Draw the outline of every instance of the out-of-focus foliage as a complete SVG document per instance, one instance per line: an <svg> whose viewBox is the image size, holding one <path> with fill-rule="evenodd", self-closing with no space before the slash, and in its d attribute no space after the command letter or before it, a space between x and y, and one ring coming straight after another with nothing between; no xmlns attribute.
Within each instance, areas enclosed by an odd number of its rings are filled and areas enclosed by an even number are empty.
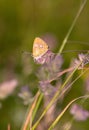
<svg viewBox="0 0 89 130"><path fill-rule="evenodd" d="M61 44L61 43L67 33L68 30L74 19L81 4L81 0L67 0L69 1L61 0L0 0L0 83L1 87L6 87L6 82L7 84L7 88L11 88L10 90L8 89L8 91L3 88L4 92L2 97L6 97L4 98L0 98L0 129L3 130L7 129L8 124L12 125L11 126L11 130L19 130L21 127L22 123L24 120L25 115L27 108L24 104L24 101L18 96L21 91L21 87L28 86L29 88L29 92L28 96L32 99L26 102L25 103L30 102L28 103L32 102L33 96L36 92L38 88L38 81L36 75L37 67L38 67L34 62L31 56L31 53L30 55L26 55L21 51L27 51L32 52L32 46L34 38L38 36L43 37L46 41L47 38L49 42L49 46L51 46L53 51L57 53L57 49L58 51ZM79 44L79 42L73 42L71 41L75 41L88 42L89 40L89 26L89 1L87 1L87 3L76 24L69 38L69 40L72 42L67 44L65 48L65 50L79 50L88 49L88 45L84 44ZM79 80L79 81L80 82L76 83L76 87L67 95L72 95L69 97L67 96L65 101L64 102L64 106L68 100L74 97L81 95L83 92L82 84L85 77L84 77ZM76 54L71 52L69 53L64 54L64 63L65 63L63 67L68 66L69 63L72 58L78 55L74 55ZM79 123L81 124L75 124L75 126L72 130L78 127L79 129L84 130L89 129L88 123L84 124ZM13 80L16 81L16 86L12 84L10 84ZM63 121L65 121L68 115L65 115L65 120L63 117ZM4 96L5 92L8 95ZM9 82L10 87L8 85ZM21 97L25 97L23 96L21 95Z"/></svg>

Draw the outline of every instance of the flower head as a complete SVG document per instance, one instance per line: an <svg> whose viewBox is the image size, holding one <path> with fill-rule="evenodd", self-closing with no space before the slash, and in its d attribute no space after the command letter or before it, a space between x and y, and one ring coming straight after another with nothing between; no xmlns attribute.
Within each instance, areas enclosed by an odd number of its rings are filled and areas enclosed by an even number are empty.
<svg viewBox="0 0 89 130"><path fill-rule="evenodd" d="M85 110L80 106L77 104L73 104L70 110L70 112L74 117L75 120L80 121L85 121L88 117L89 119L89 111Z"/></svg>

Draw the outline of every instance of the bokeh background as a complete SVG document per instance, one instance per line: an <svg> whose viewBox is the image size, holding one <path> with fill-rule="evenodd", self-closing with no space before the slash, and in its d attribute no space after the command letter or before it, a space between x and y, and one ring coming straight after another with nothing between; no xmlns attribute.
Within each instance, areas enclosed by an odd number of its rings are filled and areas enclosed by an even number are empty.
<svg viewBox="0 0 89 130"><path fill-rule="evenodd" d="M0 130L6 130L9 123L11 124L11 130L19 130L24 120L25 115L28 105L25 105L29 102L28 97L31 101L34 94L35 95L37 88L37 78L35 74L37 67L33 60L31 55L33 42L35 37L41 37L47 41L48 41L50 47L56 54L60 47L62 42L68 31L76 15L81 4L81 0L66 0L68 1L62 0L19 0L0 0ZM88 50L89 46L89 2L88 0L84 9L79 17L73 30L69 38L70 42L67 43L64 50ZM81 85L85 77L82 77L78 83L76 83L76 87L70 92L66 98L65 104L72 98L82 95L84 89ZM73 58L77 56L77 52L73 53L73 52L63 53L64 61L64 68L68 66ZM87 122L75 124L72 130L76 128L83 130L89 130L89 119ZM26 96L25 99L23 95L25 91L28 92ZM65 115L62 121L66 121L67 115ZM78 42L72 42L76 40ZM85 44L79 44L82 42ZM28 54L24 52L30 52Z"/></svg>

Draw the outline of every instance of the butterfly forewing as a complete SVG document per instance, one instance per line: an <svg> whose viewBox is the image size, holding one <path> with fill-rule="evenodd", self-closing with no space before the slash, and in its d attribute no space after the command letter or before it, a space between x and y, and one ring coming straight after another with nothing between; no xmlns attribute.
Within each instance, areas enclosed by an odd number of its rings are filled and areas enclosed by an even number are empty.
<svg viewBox="0 0 89 130"><path fill-rule="evenodd" d="M45 54L48 50L48 46L47 43L40 38L36 37L38 38L35 38L33 45L33 57L36 58L40 57Z"/></svg>

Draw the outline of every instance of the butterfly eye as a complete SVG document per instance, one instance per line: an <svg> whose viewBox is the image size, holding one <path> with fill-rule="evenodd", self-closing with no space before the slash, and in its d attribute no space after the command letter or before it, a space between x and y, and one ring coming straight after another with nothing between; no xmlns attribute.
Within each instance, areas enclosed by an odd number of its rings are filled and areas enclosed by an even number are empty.
<svg viewBox="0 0 89 130"><path fill-rule="evenodd" d="M40 48L43 48L43 45L40 45Z"/></svg>

